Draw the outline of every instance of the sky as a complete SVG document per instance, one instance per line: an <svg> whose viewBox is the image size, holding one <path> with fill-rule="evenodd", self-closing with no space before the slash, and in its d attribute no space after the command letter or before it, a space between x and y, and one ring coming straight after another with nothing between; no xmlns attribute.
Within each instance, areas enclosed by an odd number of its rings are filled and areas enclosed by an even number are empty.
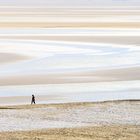
<svg viewBox="0 0 140 140"><path fill-rule="evenodd" d="M140 0L0 0L0 6L67 6L65 7L70 6L74 7L77 6L88 6L92 7L97 6L140 6Z"/></svg>

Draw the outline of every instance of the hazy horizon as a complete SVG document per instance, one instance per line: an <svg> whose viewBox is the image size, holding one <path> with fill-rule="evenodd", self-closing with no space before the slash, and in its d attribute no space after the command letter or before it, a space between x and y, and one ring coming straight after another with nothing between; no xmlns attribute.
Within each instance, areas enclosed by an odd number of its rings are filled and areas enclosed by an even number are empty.
<svg viewBox="0 0 140 140"><path fill-rule="evenodd" d="M55 6L54 7L58 6L59 8L59 6L66 7L94 7L99 6L103 7L118 6L116 7L121 6L134 6L139 7L140 5L140 1L138 0L105 0L107 1L103 0L75 0L77 1L71 0L72 1L66 0L50 0L52 1L48 0L29 0L31 1L26 0L22 1L23 0L4 0L6 1L0 0L0 6L42 6L51 7Z"/></svg>

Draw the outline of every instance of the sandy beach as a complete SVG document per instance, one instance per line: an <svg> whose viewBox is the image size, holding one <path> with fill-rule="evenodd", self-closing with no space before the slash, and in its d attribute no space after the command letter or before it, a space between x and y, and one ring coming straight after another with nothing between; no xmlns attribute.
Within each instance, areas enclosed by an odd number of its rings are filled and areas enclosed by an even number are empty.
<svg viewBox="0 0 140 140"><path fill-rule="evenodd" d="M81 140L93 140L93 139L97 140L120 139L135 140L139 140L140 127L138 126L123 125L119 126L114 126L115 125L111 126L94 127L76 128L69 128L57 129L43 130L37 131L19 132L8 132L0 133L0 138L2 138L4 140L9 140L16 139L20 140L24 139L28 140L32 140L36 139L41 140L58 140L56 139L63 140L76 140L74 139Z"/></svg>
<svg viewBox="0 0 140 140"><path fill-rule="evenodd" d="M1 126L0 131L0 138L12 140L13 139L28 139L51 140L64 139L69 140L73 139L84 140L99 139L103 140L112 139L123 139L138 140L140 135L140 116L139 112L140 101L116 101L106 102L90 103L92 102L86 103L69 103L65 104L33 105L8 106L0 106L0 120Z"/></svg>

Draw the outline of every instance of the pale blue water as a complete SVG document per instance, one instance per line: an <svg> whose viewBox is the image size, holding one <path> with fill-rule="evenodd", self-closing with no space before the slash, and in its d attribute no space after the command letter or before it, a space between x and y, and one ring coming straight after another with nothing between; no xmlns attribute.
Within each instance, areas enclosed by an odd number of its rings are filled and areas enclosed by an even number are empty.
<svg viewBox="0 0 140 140"><path fill-rule="evenodd" d="M0 77L3 78L17 75L21 76L35 74L56 74L60 73L63 74L67 73L84 72L109 69L129 68L140 67L140 47L137 45L129 45L97 43L91 43L58 41L36 40L32 40L0 39L0 53L8 53L29 56L33 59L22 61L18 61L14 63L9 63L0 65ZM140 87L140 79L136 80L111 82L98 82L78 83L72 84L68 83L60 84L33 85L28 85L16 86L17 85L9 86L0 86L0 97L15 96L31 96L31 94L35 94L37 96L44 95L49 96L60 97L58 98L46 101L37 101L40 102L51 103L62 102L99 101L111 100L126 99L140 99L140 93L139 95ZM81 34L84 35L88 34L93 35L93 34L98 35L103 33L108 35L115 34L119 35L121 33L127 36L128 33L139 36L140 32L139 30L119 30L117 31L113 30L108 32L107 30L101 30L77 29L73 30L69 29L52 29L40 30L42 29L34 30L30 29L22 30L17 30L12 29L8 30L4 30L0 29L1 34L8 36L10 34L22 36L22 35L41 34L50 34L56 35L59 31L61 35L69 35L76 34L77 36Z"/></svg>
<svg viewBox="0 0 140 140"><path fill-rule="evenodd" d="M4 36L9 35L16 36L29 35L36 36L40 35L45 36L45 35L54 36L58 35L61 36L79 36L104 36L102 35L111 36L115 36L113 35L122 36L132 36L132 35L136 36L140 36L140 29L134 29L136 28L128 29L130 28L122 29L121 28L115 29L111 28L109 29L101 28L103 29L87 28L56 28L35 28L37 29L32 28L24 29L20 28L16 29L2 29L1 27L0 31L0 35ZM140 20L139 16L138 16L135 18ZM130 17L131 16L127 17L130 18Z"/></svg>

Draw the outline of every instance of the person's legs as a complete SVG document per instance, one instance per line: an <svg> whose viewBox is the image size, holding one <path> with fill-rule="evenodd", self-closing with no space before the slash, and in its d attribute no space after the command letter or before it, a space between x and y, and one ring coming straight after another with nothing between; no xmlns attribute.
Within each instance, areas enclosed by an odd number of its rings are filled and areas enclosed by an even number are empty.
<svg viewBox="0 0 140 140"><path fill-rule="evenodd" d="M36 104L34 99L33 101L32 99L31 104Z"/></svg>
<svg viewBox="0 0 140 140"><path fill-rule="evenodd" d="M35 104L36 104L35 101L36 100L31 101Z"/></svg>

